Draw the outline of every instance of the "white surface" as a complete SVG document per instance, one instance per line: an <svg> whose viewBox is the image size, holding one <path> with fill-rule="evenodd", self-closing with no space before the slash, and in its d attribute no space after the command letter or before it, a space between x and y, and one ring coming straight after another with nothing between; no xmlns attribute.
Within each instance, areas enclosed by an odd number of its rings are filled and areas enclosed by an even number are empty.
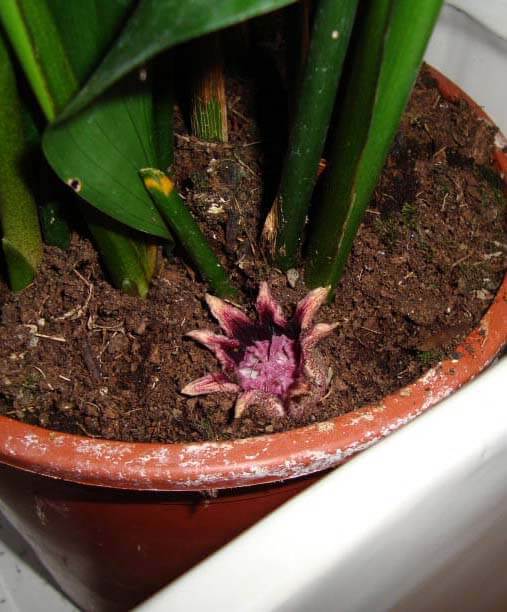
<svg viewBox="0 0 507 612"><path fill-rule="evenodd" d="M472 386L467 396L479 405L459 405L460 399L452 400L351 462L290 503L170 587L142 610L200 610L205 606L211 610L325 610L381 612L394 592L397 598L407 597L398 612L466 610L489 610L485 607L435 607L427 605L429 588L422 579L445 567L446 581L440 594L443 599L449 584L455 583L474 601L474 594L463 587L463 576L475 571L479 595L495 598L492 587L487 591L483 588L491 574L491 563L483 576L476 564L496 554L502 573L497 588L505 588L507 524L505 490L505 416L502 410L503 381L497 381L501 388ZM486 107L500 126L507 132L507 114L505 74L506 42L500 38L507 35L507 0L456 0L452 3L471 13L476 21L446 6L428 49L427 58ZM50 585L44 572L28 548L0 515L0 612L30 612L34 611L71 612L77 610ZM450 414L460 412L460 428L471 439L464 449L455 442L448 447L439 433L446 422L451 429L455 428ZM489 424L476 426L473 415L481 406L492 415ZM407 522L410 517L416 520L415 526L395 535L393 522ZM409 593L419 567L419 587L424 589L425 600L416 591ZM470 550L451 566L449 560L467 545ZM425 470L426 461L437 464L436 476ZM403 467L395 460L399 452L405 452ZM495 35L481 28L477 20L493 28ZM305 599L317 591L319 604ZM479 384L494 384L490 373ZM470 529L463 538L463 526L471 521ZM286 558L280 554L286 544L290 552ZM392 582L392 594L382 591ZM496 405L486 405L489 397Z"/></svg>
<svg viewBox="0 0 507 612"><path fill-rule="evenodd" d="M287 612L328 611L351 612L382 612L396 608L401 612L458 610L462 612L487 611L500 594L507 603L506 561L507 519L507 407L504 393L507 376L507 358L424 416L349 462L291 501L206 560L136 611L140 612L218 610L222 612ZM500 568L495 556L502 551Z"/></svg>
<svg viewBox="0 0 507 612"><path fill-rule="evenodd" d="M9 524L0 513L0 612L72 612L78 610L72 604L51 585L49 577L38 561L28 545Z"/></svg>
<svg viewBox="0 0 507 612"><path fill-rule="evenodd" d="M500 37L507 38L507 18L505 17L507 12L507 0L451 0L446 3L466 13L486 28L490 29Z"/></svg>
<svg viewBox="0 0 507 612"><path fill-rule="evenodd" d="M481 18L483 22L493 25L497 31L507 37L507 0L461 0L453 3L461 6L463 10L471 11L472 18L450 6L444 7L426 53L426 60L459 84L471 97L481 104L485 104L488 112L503 131L507 134L507 83L506 79L507 65L507 41L497 34L487 30L475 20ZM492 12L496 6L496 13Z"/></svg>

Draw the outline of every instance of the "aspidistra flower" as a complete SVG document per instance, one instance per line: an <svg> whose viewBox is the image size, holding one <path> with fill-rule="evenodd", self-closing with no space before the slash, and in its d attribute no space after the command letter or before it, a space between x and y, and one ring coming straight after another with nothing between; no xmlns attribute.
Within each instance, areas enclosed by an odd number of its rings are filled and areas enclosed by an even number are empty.
<svg viewBox="0 0 507 612"><path fill-rule="evenodd" d="M280 305L273 297L267 283L263 282L260 286L256 304L258 321L253 321L239 308L214 296L207 294L206 301L213 315L226 335L217 334L210 330L195 330L186 334L214 352L223 370L208 374L186 385L182 390L184 395L197 396L220 392L236 394L235 417L239 417L251 406L262 406L271 416L297 415L320 400L326 394L329 382L326 368L320 355L316 350L316 345L332 333L338 324L313 323L316 313L326 300L330 288L316 288L297 304L293 318L287 320Z"/></svg>

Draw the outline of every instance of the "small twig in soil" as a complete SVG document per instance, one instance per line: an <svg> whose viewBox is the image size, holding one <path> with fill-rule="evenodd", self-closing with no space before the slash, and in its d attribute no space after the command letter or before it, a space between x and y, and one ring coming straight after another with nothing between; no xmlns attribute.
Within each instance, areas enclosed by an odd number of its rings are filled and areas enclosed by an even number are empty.
<svg viewBox="0 0 507 612"><path fill-rule="evenodd" d="M483 261L479 261L474 263L473 265L478 265L482 264L484 260L488 260L494 258L501 257L505 255L503 251L496 251L498 252L490 253L486 253L482 255L482 257Z"/></svg>
<svg viewBox="0 0 507 612"><path fill-rule="evenodd" d="M207 141L199 139L195 136L189 136L175 133L175 137L178 139L189 143L191 147L197 146L201 146L204 148L223 148L234 149L236 145L228 143L216 142Z"/></svg>
<svg viewBox="0 0 507 612"><path fill-rule="evenodd" d="M433 154L433 159L435 159L439 157L447 148L447 146L443 146L443 147L438 150L438 151Z"/></svg>
<svg viewBox="0 0 507 612"><path fill-rule="evenodd" d="M126 333L123 326L123 322L119 322L112 325L100 325L95 322L95 318L93 316L89 316L87 323L87 329L91 331L104 330L110 332L117 332Z"/></svg>
<svg viewBox="0 0 507 612"><path fill-rule="evenodd" d="M46 375L42 369L37 366L36 366L32 364L30 367L32 367L40 373L43 377L45 379L47 378Z"/></svg>
<svg viewBox="0 0 507 612"><path fill-rule="evenodd" d="M88 288L88 294L83 304L72 309L60 316L53 319L55 321L59 321L69 319L77 319L84 315L85 312L88 307L90 301L93 293L93 284L85 278L75 269L71 270L83 281Z"/></svg>
<svg viewBox="0 0 507 612"><path fill-rule="evenodd" d="M44 334L39 333L35 330L38 328L34 325L28 324L23 325L28 328L31 334L36 337L64 343L66 342L66 338L59 336L52 336Z"/></svg>
<svg viewBox="0 0 507 612"><path fill-rule="evenodd" d="M139 407L126 412L123 415L123 417L126 417L141 410L141 408Z"/></svg>
<svg viewBox="0 0 507 612"><path fill-rule="evenodd" d="M78 427L86 434L86 436L93 438L99 438L102 436L92 434L86 430L86 429L81 423L77 423Z"/></svg>
<svg viewBox="0 0 507 612"><path fill-rule="evenodd" d="M101 373L98 365L96 361L89 343L87 339L85 338L81 340L81 346L83 354L83 358L86 366L95 382L100 381L101 377Z"/></svg>
<svg viewBox="0 0 507 612"><path fill-rule="evenodd" d="M246 169L254 176L256 176L256 173L244 162L239 158L235 152L234 151L233 156L240 165Z"/></svg>
<svg viewBox="0 0 507 612"><path fill-rule="evenodd" d="M230 109L232 113L239 117L246 122L248 122L249 121L247 117L238 111L234 108L231 107Z"/></svg>
<svg viewBox="0 0 507 612"><path fill-rule="evenodd" d="M446 201L449 195L449 192L446 192L443 199L441 209L442 212L444 212L446 205Z"/></svg>
<svg viewBox="0 0 507 612"><path fill-rule="evenodd" d="M487 241L493 244L498 247L502 248L507 249L507 244L500 242L496 240L489 240Z"/></svg>
<svg viewBox="0 0 507 612"><path fill-rule="evenodd" d="M44 371L40 368L39 367L32 364L31 367L33 368L40 373L46 382L46 384L48 388L50 391L54 391L54 388L52 384L48 381L47 382L47 377Z"/></svg>
<svg viewBox="0 0 507 612"><path fill-rule="evenodd" d="M452 264L450 268L451 270L466 260L472 255L470 254L468 254L458 260Z"/></svg>
<svg viewBox="0 0 507 612"><path fill-rule="evenodd" d="M253 255L257 258L257 253L254 241L248 229L248 226L244 219L241 208L238 203L236 197L233 197L233 201L239 215L241 223L246 235ZM261 256L264 262L267 263L264 253L261 250Z"/></svg>

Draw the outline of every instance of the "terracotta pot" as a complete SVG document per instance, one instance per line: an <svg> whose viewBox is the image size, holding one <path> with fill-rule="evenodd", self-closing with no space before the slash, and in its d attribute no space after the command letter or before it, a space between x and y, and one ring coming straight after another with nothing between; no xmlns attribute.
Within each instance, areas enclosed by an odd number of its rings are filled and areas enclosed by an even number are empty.
<svg viewBox="0 0 507 612"><path fill-rule="evenodd" d="M171 445L112 442L59 433L0 417L0 508L27 539L63 590L84 610L126 610L141 601L317 479L324 472L407 423L484 370L507 343L507 276L493 303L479 325L458 350L463 357L442 362L411 385L385 398L382 402L318 424L283 433L235 441ZM453 99L468 97L437 71L433 71L443 95ZM495 161L503 173L507 173L507 156L498 148ZM490 121L480 108L472 102L479 115Z"/></svg>

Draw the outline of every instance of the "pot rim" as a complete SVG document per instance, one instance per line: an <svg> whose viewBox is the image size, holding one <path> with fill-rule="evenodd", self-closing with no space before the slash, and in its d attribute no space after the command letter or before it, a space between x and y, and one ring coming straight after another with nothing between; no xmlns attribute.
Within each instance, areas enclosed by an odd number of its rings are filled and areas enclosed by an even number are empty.
<svg viewBox="0 0 507 612"><path fill-rule="evenodd" d="M354 454L368 447L410 421L471 380L489 365L507 343L507 273L494 300L478 326L459 346L460 359L450 359L439 363L414 382L387 396L380 402L322 422L285 432L229 441L169 444L110 441L49 430L0 416L0 462L18 468L41 475L87 485L121 489L170 491L193 491L250 486L296 478L335 467ZM482 118L493 125L492 120L467 94L433 67L429 67L430 75L435 79L443 97L451 101L466 100ZM503 150L506 140L499 134L495 160L507 187L507 155Z"/></svg>

